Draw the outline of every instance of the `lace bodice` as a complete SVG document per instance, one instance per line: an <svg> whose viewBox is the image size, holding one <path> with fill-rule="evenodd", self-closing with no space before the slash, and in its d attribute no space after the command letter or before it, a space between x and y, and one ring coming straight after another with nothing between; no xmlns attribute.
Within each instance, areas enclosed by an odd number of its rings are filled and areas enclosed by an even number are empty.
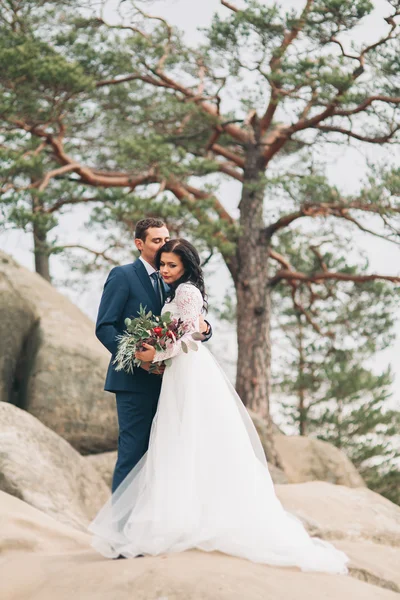
<svg viewBox="0 0 400 600"><path fill-rule="evenodd" d="M166 350L156 352L153 362L159 362L178 355L182 351L181 342L191 340L193 343L192 334L199 330L199 317L201 313L203 305L203 299L201 293L197 287L189 283L183 283L178 286L175 293L175 298L170 302L164 305L162 312L170 312L173 318L180 318L184 323L186 330L185 336L175 342L171 342L169 346Z"/></svg>

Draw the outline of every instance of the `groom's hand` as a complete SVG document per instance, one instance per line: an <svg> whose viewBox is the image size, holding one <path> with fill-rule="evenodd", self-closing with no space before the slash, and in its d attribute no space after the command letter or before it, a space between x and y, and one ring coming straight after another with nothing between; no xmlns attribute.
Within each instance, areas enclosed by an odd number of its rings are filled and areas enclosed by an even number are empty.
<svg viewBox="0 0 400 600"><path fill-rule="evenodd" d="M200 316L199 327L200 331L203 335L203 340L208 335L210 330L210 326L205 320L201 314Z"/></svg>

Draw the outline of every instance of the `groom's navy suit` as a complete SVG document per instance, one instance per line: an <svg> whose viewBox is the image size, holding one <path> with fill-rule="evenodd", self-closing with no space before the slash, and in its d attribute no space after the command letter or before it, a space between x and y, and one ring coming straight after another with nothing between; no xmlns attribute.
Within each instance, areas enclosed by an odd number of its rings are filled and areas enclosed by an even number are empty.
<svg viewBox="0 0 400 600"><path fill-rule="evenodd" d="M114 473L112 488L113 492L145 453L148 447L151 425L156 412L162 379L159 375L150 374L142 368L134 368L134 375L121 371L116 372L113 362L117 349L117 338L125 329L124 319L137 316L141 305L157 315L161 313L163 302L154 289L149 275L142 261L138 259L134 263L113 268L106 280L96 322L96 336L111 353L111 357L105 384L105 390L116 394L117 409L119 426L118 457ZM163 283L164 292L167 293L168 289Z"/></svg>

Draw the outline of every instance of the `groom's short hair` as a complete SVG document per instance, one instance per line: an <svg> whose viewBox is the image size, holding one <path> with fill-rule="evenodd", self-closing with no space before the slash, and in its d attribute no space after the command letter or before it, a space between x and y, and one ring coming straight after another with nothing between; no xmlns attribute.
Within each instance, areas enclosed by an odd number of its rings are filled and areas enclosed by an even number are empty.
<svg viewBox="0 0 400 600"><path fill-rule="evenodd" d="M161 219L157 218L148 218L140 220L136 223L135 234L135 239L140 239L145 242L147 236L147 232L149 228L160 228L166 226L165 222Z"/></svg>

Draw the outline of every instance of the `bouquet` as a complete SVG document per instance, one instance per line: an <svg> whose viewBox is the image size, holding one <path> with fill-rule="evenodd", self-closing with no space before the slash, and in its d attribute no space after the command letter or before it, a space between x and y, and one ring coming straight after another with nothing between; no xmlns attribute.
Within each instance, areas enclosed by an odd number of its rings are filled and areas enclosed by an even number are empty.
<svg viewBox="0 0 400 600"><path fill-rule="evenodd" d="M154 316L151 311L147 312L141 305L140 307L139 316L133 319L127 318L125 321L126 330L123 334L117 337L118 343L118 350L113 364L116 365L116 371L124 370L128 373L134 374L134 367L140 367L143 362L135 357L135 352L144 350L144 343L151 345L158 351L166 350L169 345L183 337L187 332L184 322L180 319L171 318L171 312L166 312L159 316ZM183 352L187 353L190 349L198 351L197 344L190 340L185 343L182 339L181 344ZM150 365L150 373L161 365L170 366L172 359L168 359L160 363ZM202 335L197 332L192 335L193 340L198 340L202 339Z"/></svg>

